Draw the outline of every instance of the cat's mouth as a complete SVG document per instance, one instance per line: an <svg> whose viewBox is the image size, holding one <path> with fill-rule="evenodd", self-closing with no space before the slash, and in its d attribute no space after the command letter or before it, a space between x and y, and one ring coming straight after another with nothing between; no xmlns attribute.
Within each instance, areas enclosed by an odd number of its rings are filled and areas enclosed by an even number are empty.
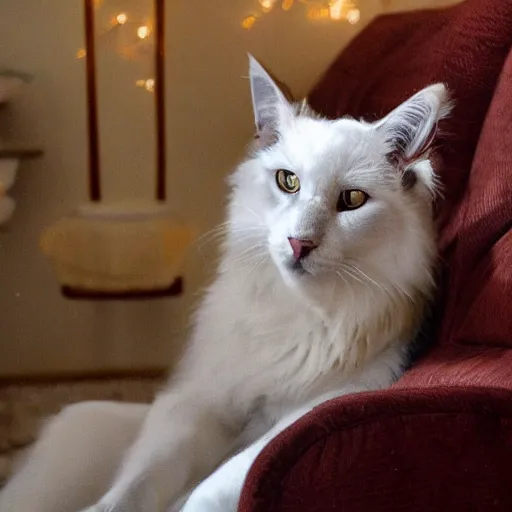
<svg viewBox="0 0 512 512"><path fill-rule="evenodd" d="M297 260L297 261L293 259L289 261L287 266L290 271L294 274L300 275L304 275L306 274L311 275L310 271L305 264L304 260Z"/></svg>
<svg viewBox="0 0 512 512"><path fill-rule="evenodd" d="M288 277L298 279L302 277L314 276L316 273L314 268L315 266L309 257L296 258L296 257L281 250L277 250L273 251L271 247L270 252L275 264L280 271Z"/></svg>

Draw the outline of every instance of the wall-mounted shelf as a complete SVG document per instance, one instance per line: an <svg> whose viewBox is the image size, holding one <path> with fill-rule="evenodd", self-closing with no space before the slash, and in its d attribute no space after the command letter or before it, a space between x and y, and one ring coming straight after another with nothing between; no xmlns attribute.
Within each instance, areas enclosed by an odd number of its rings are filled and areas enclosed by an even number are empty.
<svg viewBox="0 0 512 512"><path fill-rule="evenodd" d="M39 149L0 149L0 159L21 159L21 160L38 158L43 155L43 151Z"/></svg>

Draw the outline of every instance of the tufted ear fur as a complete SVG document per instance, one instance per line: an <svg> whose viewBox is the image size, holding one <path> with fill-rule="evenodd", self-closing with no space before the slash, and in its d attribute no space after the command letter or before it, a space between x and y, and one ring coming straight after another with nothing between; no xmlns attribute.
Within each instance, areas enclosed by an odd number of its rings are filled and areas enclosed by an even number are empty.
<svg viewBox="0 0 512 512"><path fill-rule="evenodd" d="M427 158L428 154L436 135L438 122L448 114L451 108L446 87L442 84L438 83L425 88L400 105L375 125L377 130L384 133L389 149L389 158L400 167L404 168L417 161Z"/></svg>
<svg viewBox="0 0 512 512"><path fill-rule="evenodd" d="M254 57L249 54L249 73L253 107L256 130L256 137L259 141L261 146L265 146L273 142L277 136L279 126L293 115L293 109L285 94L280 86Z"/></svg>

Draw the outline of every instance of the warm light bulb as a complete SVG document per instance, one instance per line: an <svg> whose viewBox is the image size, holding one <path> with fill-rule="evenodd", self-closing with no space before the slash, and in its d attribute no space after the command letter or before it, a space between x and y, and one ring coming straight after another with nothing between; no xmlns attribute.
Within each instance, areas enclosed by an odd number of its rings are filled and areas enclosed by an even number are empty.
<svg viewBox="0 0 512 512"><path fill-rule="evenodd" d="M119 13L115 18L116 23L120 25L124 25L127 22L128 18L126 13Z"/></svg>
<svg viewBox="0 0 512 512"><path fill-rule="evenodd" d="M329 15L332 20L341 20L343 17L343 9L345 2L345 0L332 0L329 5Z"/></svg>
<svg viewBox="0 0 512 512"><path fill-rule="evenodd" d="M254 25L256 21L256 16L252 15L250 15L243 19L242 23L242 27L247 30L250 30Z"/></svg>
<svg viewBox="0 0 512 512"><path fill-rule="evenodd" d="M86 50L82 48L76 52L76 57L77 59L81 59L85 57L86 55Z"/></svg>
<svg viewBox="0 0 512 512"><path fill-rule="evenodd" d="M149 92L154 92L156 82L154 78L151 78L147 79L142 79L136 80L135 84L137 87L144 88Z"/></svg>
<svg viewBox="0 0 512 512"><path fill-rule="evenodd" d="M137 36L141 39L145 39L149 36L150 30L148 26L144 25L141 26L137 28Z"/></svg>
<svg viewBox="0 0 512 512"><path fill-rule="evenodd" d="M357 9L352 9L347 12L346 18L349 23L354 25L358 23L360 19L361 14L359 10Z"/></svg>
<svg viewBox="0 0 512 512"><path fill-rule="evenodd" d="M277 0L259 0L261 7L264 12L268 12L273 8L276 1Z"/></svg>
<svg viewBox="0 0 512 512"><path fill-rule="evenodd" d="M145 87L148 92L154 92L155 86L155 79L150 78L145 81Z"/></svg>
<svg viewBox="0 0 512 512"><path fill-rule="evenodd" d="M283 0L282 5L282 9L286 11L290 10L293 6L294 2L294 0Z"/></svg>

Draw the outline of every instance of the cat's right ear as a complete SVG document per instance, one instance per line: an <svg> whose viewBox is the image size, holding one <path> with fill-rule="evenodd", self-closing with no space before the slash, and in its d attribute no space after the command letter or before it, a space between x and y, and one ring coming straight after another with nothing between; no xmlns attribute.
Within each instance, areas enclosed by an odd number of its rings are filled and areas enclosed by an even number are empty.
<svg viewBox="0 0 512 512"><path fill-rule="evenodd" d="M449 114L451 107L448 91L441 82L427 87L418 92L395 109L383 119L375 124L376 129L384 134L389 147L389 158L401 168L406 168L411 164L427 158L433 142L437 134L438 122Z"/></svg>
<svg viewBox="0 0 512 512"><path fill-rule="evenodd" d="M293 109L278 85L270 75L258 61L249 53L249 74L256 131L256 137L259 141L260 146L266 146L274 142L277 137L279 126L286 122L286 120L293 116Z"/></svg>

